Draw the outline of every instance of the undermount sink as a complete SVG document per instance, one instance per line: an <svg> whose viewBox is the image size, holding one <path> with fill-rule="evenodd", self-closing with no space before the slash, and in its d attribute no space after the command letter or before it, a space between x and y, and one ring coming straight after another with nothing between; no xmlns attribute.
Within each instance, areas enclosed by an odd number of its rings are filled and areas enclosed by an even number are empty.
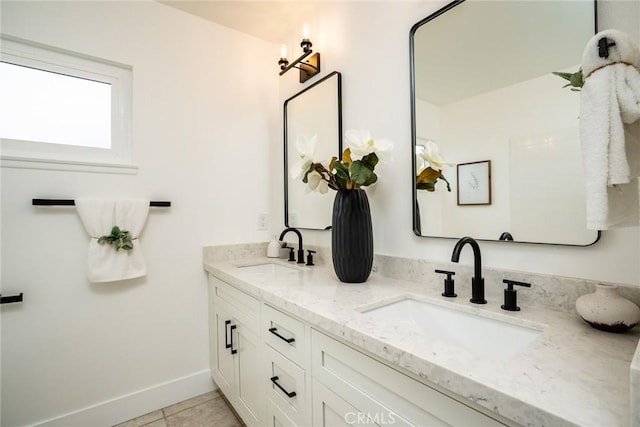
<svg viewBox="0 0 640 427"><path fill-rule="evenodd" d="M283 265L275 263L263 263L261 264L248 265L242 266L238 266L237 268L244 271L256 274L285 274L296 273L300 272L300 270Z"/></svg>
<svg viewBox="0 0 640 427"><path fill-rule="evenodd" d="M415 331L423 335L425 339L438 340L456 346L465 348L476 355L503 360L508 359L523 349L529 344L542 332L543 326L539 325L526 326L512 323L507 320L498 319L460 309L420 300L409 297L362 310L365 314L390 324L402 327L409 331Z"/></svg>

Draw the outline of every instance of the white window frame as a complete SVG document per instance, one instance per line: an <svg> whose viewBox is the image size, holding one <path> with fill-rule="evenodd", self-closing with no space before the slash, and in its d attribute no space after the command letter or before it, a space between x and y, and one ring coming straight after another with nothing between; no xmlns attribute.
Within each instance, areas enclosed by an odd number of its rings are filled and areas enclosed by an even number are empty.
<svg viewBox="0 0 640 427"><path fill-rule="evenodd" d="M137 172L137 166L132 164L132 67L114 62L32 42L4 34L0 36L0 60L14 64L110 84L111 88L111 145L109 149L8 139L0 138L0 166L5 167L57 170L69 170L133 174Z"/></svg>

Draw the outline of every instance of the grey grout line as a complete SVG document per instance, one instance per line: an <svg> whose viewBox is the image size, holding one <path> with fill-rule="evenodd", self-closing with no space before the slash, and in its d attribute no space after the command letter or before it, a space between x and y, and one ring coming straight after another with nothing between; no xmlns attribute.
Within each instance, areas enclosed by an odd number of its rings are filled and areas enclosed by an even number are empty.
<svg viewBox="0 0 640 427"><path fill-rule="evenodd" d="M224 395L217 389L214 394L213 392L211 398L197 403L191 406L186 407L176 412L172 413L168 416L165 412L166 409L182 402L179 402L161 409L162 418L157 419L141 426L141 427L145 427L157 422L162 419L168 425L168 418L181 413L185 411L212 401L219 397L224 401L228 409L234 416L238 420L241 425L245 426L241 419L236 412ZM185 400L187 401L198 398L197 397Z"/></svg>
<svg viewBox="0 0 640 427"><path fill-rule="evenodd" d="M167 416L164 410L174 405L170 405L166 407L161 409L163 417L160 419L164 420L166 425L168 422L167 418L181 413L185 411L193 408L207 403L216 399L216 395L214 393L211 398L200 402L195 404L191 406L186 407L179 411L171 414ZM216 394L223 399L228 409L243 426L245 426L241 419L223 394L218 390L216 390ZM158 419L153 421L140 427L144 427L154 423L160 420Z"/></svg>
<svg viewBox="0 0 640 427"><path fill-rule="evenodd" d="M176 415L183 412L188 409L191 409L202 404L209 402L215 399L215 395L210 399L203 401L197 403L191 406L186 407L177 412L173 413L168 416L171 416ZM167 417L165 410L174 405L171 405L161 409L165 422ZM216 393L221 394L217 390ZM193 399L197 398L198 396L197 396L191 399ZM180 403L182 402L177 402Z"/></svg>
<svg viewBox="0 0 640 427"><path fill-rule="evenodd" d="M241 425L246 427L246 425L242 419L233 407L226 397L221 391L217 390L217 391L220 396L224 401L226 404L228 408L234 415Z"/></svg>
<svg viewBox="0 0 640 427"><path fill-rule="evenodd" d="M177 404L184 402L183 400L182 402L178 402L176 403L160 409L160 410L162 414L162 418L157 419L145 424L139 427L145 427L150 425L162 419L163 420L167 423L167 416L165 412L166 409ZM203 401L202 401L191 406L186 407L179 411L171 414L169 416L177 415L178 414L186 410L191 409L202 404L209 402L215 399L215 396L210 399ZM195 397L190 399L187 399L187 401L193 399L197 398L198 396Z"/></svg>

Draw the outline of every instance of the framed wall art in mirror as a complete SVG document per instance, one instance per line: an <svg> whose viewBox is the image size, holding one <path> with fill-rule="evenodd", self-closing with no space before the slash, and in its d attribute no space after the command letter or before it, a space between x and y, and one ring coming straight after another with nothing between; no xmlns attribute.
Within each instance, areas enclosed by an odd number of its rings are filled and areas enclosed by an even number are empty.
<svg viewBox="0 0 640 427"><path fill-rule="evenodd" d="M413 186L413 228L417 236L459 238L468 235L481 240L499 240L506 232L517 242L587 246L598 241L599 231L587 230L585 216L585 188L578 129L580 94L563 88L566 81L551 73L555 71L575 72L579 69L584 47L596 31L596 10L594 1L514 1L456 0L414 25L410 33L412 133L412 156L424 151L425 141L438 146L440 157L453 165L440 171L452 188L439 184L434 188L416 180ZM479 199L467 199L471 176L462 173L467 182L460 182L456 172L468 172L478 167L461 166L486 159L490 180L483 174L484 193L474 193ZM412 164L417 179L426 166L419 157Z"/></svg>
<svg viewBox="0 0 640 427"><path fill-rule="evenodd" d="M491 205L491 160L465 163L460 163L456 165L457 171L456 175L457 202L459 206L467 205L471 206L476 205Z"/></svg>
<svg viewBox="0 0 640 427"><path fill-rule="evenodd" d="M342 129L341 76L340 72L333 72L322 79L286 100L284 104L284 201L285 226L290 227L323 230L328 228L331 223L334 194L322 193L309 190L299 174L301 170L301 155L311 156L312 161L319 161L337 156L342 152Z"/></svg>

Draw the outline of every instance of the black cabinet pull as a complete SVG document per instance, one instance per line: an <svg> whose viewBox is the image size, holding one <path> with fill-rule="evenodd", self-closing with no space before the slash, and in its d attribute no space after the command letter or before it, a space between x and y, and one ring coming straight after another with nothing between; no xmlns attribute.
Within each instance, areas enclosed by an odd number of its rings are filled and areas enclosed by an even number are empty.
<svg viewBox="0 0 640 427"><path fill-rule="evenodd" d="M271 328L269 328L269 333L270 332L276 336L289 344L295 341L295 338L286 338L278 333L277 330L277 328L273 327Z"/></svg>
<svg viewBox="0 0 640 427"><path fill-rule="evenodd" d="M229 343L228 336L228 327L231 322L231 320L226 320L225 323L225 348L227 349L231 347L231 344Z"/></svg>
<svg viewBox="0 0 640 427"><path fill-rule="evenodd" d="M297 394L295 391L291 392L289 392L286 390L277 382L279 378L278 376L275 376L270 378L271 382L275 385L284 393L290 398L292 398L296 396Z"/></svg>
<svg viewBox="0 0 640 427"><path fill-rule="evenodd" d="M21 293L17 295L7 296L4 297L0 296L0 304L17 303L24 301L23 300L23 294L21 291Z"/></svg>
<svg viewBox="0 0 640 427"><path fill-rule="evenodd" d="M231 354L236 354L237 352L237 350L233 348L233 331L238 327L235 325L231 325L229 329L230 331L230 342Z"/></svg>

